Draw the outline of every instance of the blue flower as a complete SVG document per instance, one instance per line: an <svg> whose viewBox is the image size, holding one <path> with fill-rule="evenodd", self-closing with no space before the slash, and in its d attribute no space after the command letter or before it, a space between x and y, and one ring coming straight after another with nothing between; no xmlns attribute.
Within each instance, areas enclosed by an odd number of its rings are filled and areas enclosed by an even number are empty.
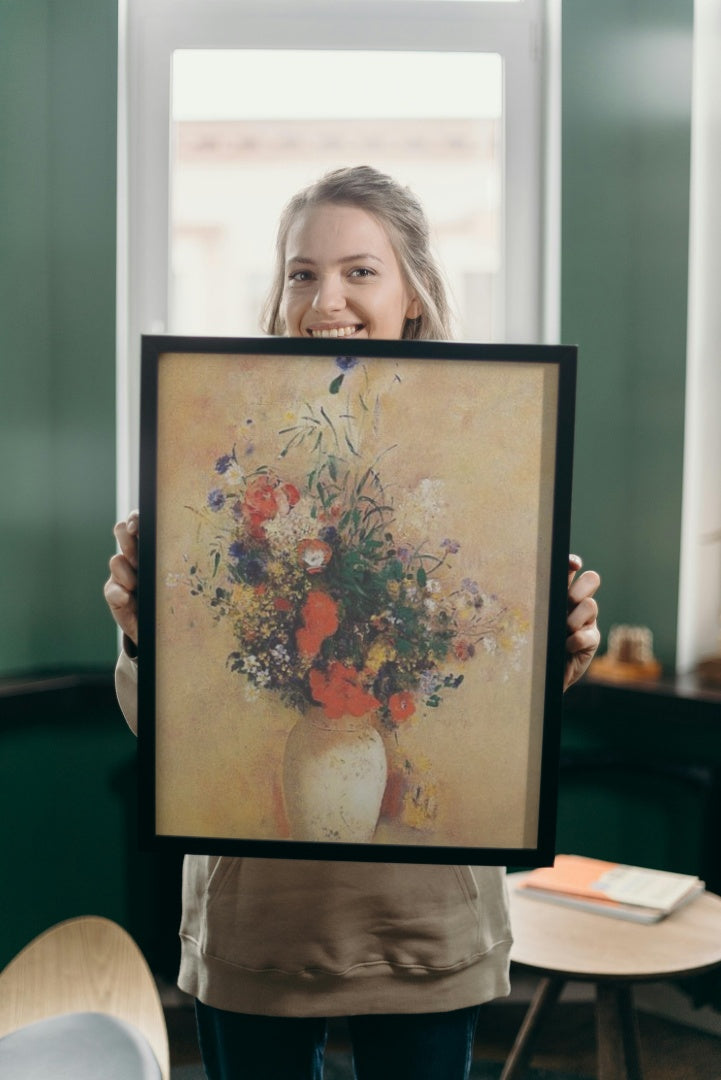
<svg viewBox="0 0 721 1080"><path fill-rule="evenodd" d="M320 540L330 545L336 541L338 537L338 530L333 526L324 526L320 531L318 535Z"/></svg>
<svg viewBox="0 0 721 1080"><path fill-rule="evenodd" d="M233 463L235 459L234 453L232 454L227 454L220 457L215 464L215 471L222 475L226 473Z"/></svg>
<svg viewBox="0 0 721 1080"><path fill-rule="evenodd" d="M257 556L253 556L248 559L244 567L245 575L247 582L251 585L256 585L260 583L265 576L266 565L261 558Z"/></svg>
<svg viewBox="0 0 721 1080"><path fill-rule="evenodd" d="M229 545L228 553L230 557L238 563L238 573L249 585L257 585L264 579L266 570L266 564L260 556L247 548L243 542L235 541Z"/></svg>
<svg viewBox="0 0 721 1080"><path fill-rule="evenodd" d="M441 543L441 547L445 549L448 554L456 554L460 549L460 544L457 540L446 538Z"/></svg>
<svg viewBox="0 0 721 1080"><path fill-rule="evenodd" d="M338 356L335 362L339 369L343 372L349 371L356 366L359 362L358 358L349 356Z"/></svg>
<svg viewBox="0 0 721 1080"><path fill-rule="evenodd" d="M207 503L210 509L214 511L219 511L224 506L226 499L225 494L219 489L213 489L209 494L207 498Z"/></svg>

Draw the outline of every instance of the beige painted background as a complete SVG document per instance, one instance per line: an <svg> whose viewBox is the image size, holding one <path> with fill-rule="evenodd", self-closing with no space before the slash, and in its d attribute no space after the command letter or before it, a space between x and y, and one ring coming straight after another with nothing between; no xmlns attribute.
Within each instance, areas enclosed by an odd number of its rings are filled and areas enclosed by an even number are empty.
<svg viewBox="0 0 721 1080"><path fill-rule="evenodd" d="M157 829L163 835L276 839L283 834L281 767L284 741L296 717L271 693L248 702L243 677L229 671L225 661L234 644L229 621L215 623L208 609L181 581L190 560L207 547L208 534L198 531L198 518L187 507L202 507L214 480L214 461L235 446L239 461L250 469L264 463L301 488L308 466L305 454L278 459L284 438L276 433L293 422L307 402L344 412L362 387L368 401L378 396L376 447L396 446L382 459L381 477L398 504L425 479L442 480L442 510L427 538L431 549L448 536L461 542L460 552L450 559L452 580L472 579L527 615L529 626L517 669L481 653L463 665L464 685L446 695L440 708L421 710L389 739L390 756L409 757L425 774L438 809L431 829L385 820L375 836L378 842L520 848L535 846L542 725L542 697L557 383L555 366L542 364L367 360L347 375L340 396L329 398L327 387L338 371L332 359L182 355L163 356L159 375L157 567Z"/></svg>

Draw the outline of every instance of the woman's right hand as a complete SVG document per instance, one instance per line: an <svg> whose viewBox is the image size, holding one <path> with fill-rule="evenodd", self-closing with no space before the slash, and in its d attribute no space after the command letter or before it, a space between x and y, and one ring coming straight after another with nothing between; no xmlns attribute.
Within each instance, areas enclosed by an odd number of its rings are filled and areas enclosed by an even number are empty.
<svg viewBox="0 0 721 1080"><path fill-rule="evenodd" d="M104 596L115 621L125 635L137 646L138 639L137 590L139 511L135 510L129 514L127 520L116 523L113 531L121 551L109 560L110 576L104 586Z"/></svg>

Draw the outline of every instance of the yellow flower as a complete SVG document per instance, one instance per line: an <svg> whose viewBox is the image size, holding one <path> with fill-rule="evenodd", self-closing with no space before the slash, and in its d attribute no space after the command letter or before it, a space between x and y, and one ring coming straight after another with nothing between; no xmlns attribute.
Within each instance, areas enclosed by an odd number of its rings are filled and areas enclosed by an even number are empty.
<svg viewBox="0 0 721 1080"><path fill-rule="evenodd" d="M391 579L386 584L386 590L392 599L398 599L401 589L401 584L398 580Z"/></svg>
<svg viewBox="0 0 721 1080"><path fill-rule="evenodd" d="M379 637L374 640L369 649L367 654L365 667L366 671L374 674L378 672L384 663L394 660L397 655L397 651L391 642L386 638Z"/></svg>
<svg viewBox="0 0 721 1080"><path fill-rule="evenodd" d="M253 587L243 583L234 585L232 592L232 605L241 611L246 611L255 599L255 592Z"/></svg>

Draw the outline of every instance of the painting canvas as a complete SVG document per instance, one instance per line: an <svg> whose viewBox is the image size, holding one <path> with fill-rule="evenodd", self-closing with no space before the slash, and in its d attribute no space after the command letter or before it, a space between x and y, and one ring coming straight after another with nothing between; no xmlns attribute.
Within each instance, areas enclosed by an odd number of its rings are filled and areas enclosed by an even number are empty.
<svg viewBox="0 0 721 1080"><path fill-rule="evenodd" d="M144 338L142 376L139 707L143 839L147 845L200 852L284 857L532 865L552 858L564 651L575 356L574 348L395 342L354 342L351 356L338 340Z"/></svg>

